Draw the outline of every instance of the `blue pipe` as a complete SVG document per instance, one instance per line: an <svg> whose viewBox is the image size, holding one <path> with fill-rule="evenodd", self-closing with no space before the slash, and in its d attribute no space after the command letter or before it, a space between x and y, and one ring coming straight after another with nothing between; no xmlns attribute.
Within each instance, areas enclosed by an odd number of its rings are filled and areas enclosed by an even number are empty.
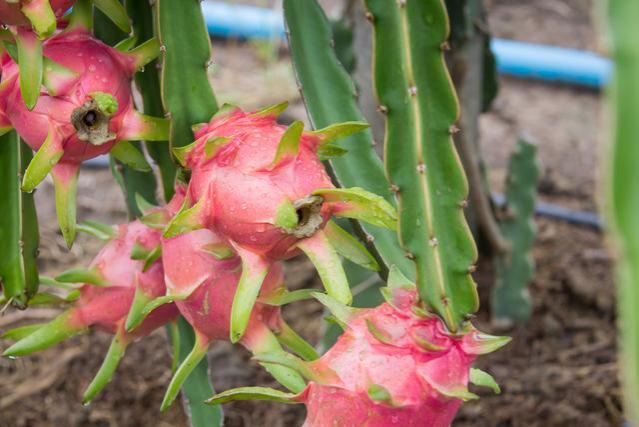
<svg viewBox="0 0 639 427"><path fill-rule="evenodd" d="M491 47L496 57L499 73L525 78L532 78L586 86L596 88L603 86L609 81L612 69L611 61L591 52L501 39L492 39ZM209 33L213 36L243 38L271 38L284 37L284 25L282 14L272 9L241 5L233 5L216 1L203 1L202 8Z"/></svg>
<svg viewBox="0 0 639 427"><path fill-rule="evenodd" d="M275 10L261 7L242 5L233 5L221 2L213 1L204 1L202 4L202 10L209 33L214 36L223 37L229 37L249 39L256 38L285 38L283 15Z"/></svg>
<svg viewBox="0 0 639 427"><path fill-rule="evenodd" d="M612 62L591 52L550 46L533 44L501 39L492 39L491 47L496 57L498 72L524 78L531 78L569 83L597 88L605 85L610 79L612 68Z"/></svg>

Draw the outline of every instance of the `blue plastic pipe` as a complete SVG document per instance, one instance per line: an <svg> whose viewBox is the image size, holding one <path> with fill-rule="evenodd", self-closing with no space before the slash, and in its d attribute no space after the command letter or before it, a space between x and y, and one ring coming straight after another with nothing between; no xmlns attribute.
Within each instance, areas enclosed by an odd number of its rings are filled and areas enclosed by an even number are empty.
<svg viewBox="0 0 639 427"><path fill-rule="evenodd" d="M496 56L498 69L500 73L521 77L581 85L596 88L603 86L609 81L612 66L610 60L590 52L500 39L493 39L491 47ZM282 14L276 10L252 6L234 5L216 1L206 1L201 4L209 32L212 36L243 38L275 38L284 36L284 25Z"/></svg>
<svg viewBox="0 0 639 427"><path fill-rule="evenodd" d="M500 39L492 39L491 47L496 57L498 70L501 73L513 75L518 77L539 79L569 83L597 88L608 83L612 70L612 64L610 60L590 52L544 45L533 44L516 41Z"/></svg>

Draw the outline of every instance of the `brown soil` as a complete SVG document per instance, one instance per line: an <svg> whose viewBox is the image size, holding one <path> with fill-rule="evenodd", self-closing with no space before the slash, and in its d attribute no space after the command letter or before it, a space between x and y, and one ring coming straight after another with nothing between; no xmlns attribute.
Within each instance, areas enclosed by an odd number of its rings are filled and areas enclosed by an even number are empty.
<svg viewBox="0 0 639 427"><path fill-rule="evenodd" d="M485 331L505 333L515 338L509 347L479 360L478 367L491 371L504 390L498 397L481 391L482 399L464 405L454 425L459 426L560 426L568 425L615 426L622 422L616 364L615 295L611 272L611 261L599 232L546 219L538 219L539 235L534 251L538 271L530 288L535 310L529 324L500 332L489 321L488 295L492 280L490 262L482 262L477 277L483 302L476 324ZM157 411L170 376L170 360L164 331L158 331L130 347L111 385L87 408L79 403L82 392L102 362L110 337L97 333L77 337L40 354L15 360L0 359L0 427L48 426L186 426L186 417L178 404L162 415ZM598 125L600 94L588 90L501 78L501 92L493 110L482 119L482 148L491 170L491 182L499 189L508 155L518 133L524 130L536 137L544 170L541 198L575 208L594 209L596 173L601 138ZM566 46L595 49L598 44L591 18L590 0L542 0L536 2L495 0L489 2L491 22L495 35ZM252 107L286 98L296 99L295 86L286 57L270 56L272 46L215 43L216 65L213 80L219 98ZM67 252L56 225L50 183L37 190L42 236L42 273L52 275L67 268L84 264L98 251L100 243L82 235L71 252ZM78 202L80 219L95 219L113 223L125 220L123 200L108 171L87 169L82 172ZM243 349L219 342L209 353L212 380L218 390L257 384L276 386ZM302 407L256 402L244 402L225 405L227 426L299 426L304 415ZM285 314L295 328L313 343L318 341L322 324L320 306L310 302L287 306ZM51 318L58 309L36 307L23 312L8 310L0 319L0 330ZM287 280L292 287L319 286L309 262L297 259L288 265ZM302 117L304 109L299 103L291 108L290 116ZM9 343L0 341L0 349Z"/></svg>

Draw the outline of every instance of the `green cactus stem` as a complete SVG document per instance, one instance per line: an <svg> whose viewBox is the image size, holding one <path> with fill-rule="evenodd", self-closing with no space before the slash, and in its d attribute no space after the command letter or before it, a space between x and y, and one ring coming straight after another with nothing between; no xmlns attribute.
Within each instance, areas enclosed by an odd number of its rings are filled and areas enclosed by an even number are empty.
<svg viewBox="0 0 639 427"><path fill-rule="evenodd" d="M468 191L467 181L452 140L459 114L459 105L443 57L449 30L448 20L443 2L439 0L406 0L391 2L380 0L366 0L370 20L374 29L374 84L380 104L379 109L386 117L385 154L385 167L398 201L400 243L407 256L414 261L418 288L421 297L431 309L442 317L451 331L457 331L467 315L477 310L478 301L476 286L471 276L477 256L477 250L463 213Z"/></svg>
<svg viewBox="0 0 639 427"><path fill-rule="evenodd" d="M37 293L39 282L36 260L39 242L38 223L32 194L21 192L21 176L32 157L31 151L25 144L21 143L17 135L13 130L0 136L0 204L3 208L0 217L0 284L5 299L20 307L25 307L29 299Z"/></svg>
<svg viewBox="0 0 639 427"><path fill-rule="evenodd" d="M529 317L531 312L531 302L527 287L527 283L531 280L534 270L534 262L530 253L535 239L536 229L534 222L534 211L536 199L536 188L539 175L539 167L536 160L536 146L525 137L521 137L517 144L516 150L510 157L506 187L506 203L503 209L500 225L501 234L509 243L510 250L502 254L498 254L495 260L497 280L492 293L492 311L494 320L499 323L525 322Z"/></svg>
<svg viewBox="0 0 639 427"><path fill-rule="evenodd" d="M637 24L639 17L639 2L632 0L609 0L608 5L608 19L611 31L612 55L615 62L613 85L609 93L610 101L612 140L607 167L608 176L607 195L608 216L619 256L617 266L618 279L620 342L621 354L620 359L621 377L624 388L625 414L628 422L633 425L639 425L639 333L639 192L636 187L639 180L639 93L639 28Z"/></svg>
<svg viewBox="0 0 639 427"><path fill-rule="evenodd" d="M179 147L190 144L194 140L191 128L194 124L208 122L218 108L216 100L209 83L207 71L210 63L211 49L208 34L200 8L199 2L178 0L158 0L155 4L158 30L164 56L162 63L161 84L162 101L171 121L170 147Z"/></svg>

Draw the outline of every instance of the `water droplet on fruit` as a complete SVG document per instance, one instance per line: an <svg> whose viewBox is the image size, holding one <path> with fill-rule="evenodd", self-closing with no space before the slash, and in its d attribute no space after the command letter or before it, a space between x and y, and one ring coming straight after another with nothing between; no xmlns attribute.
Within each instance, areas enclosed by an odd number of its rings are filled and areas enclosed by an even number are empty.
<svg viewBox="0 0 639 427"><path fill-rule="evenodd" d="M96 66L92 64L90 64L88 68L89 71L91 72L95 72L96 70Z"/></svg>

